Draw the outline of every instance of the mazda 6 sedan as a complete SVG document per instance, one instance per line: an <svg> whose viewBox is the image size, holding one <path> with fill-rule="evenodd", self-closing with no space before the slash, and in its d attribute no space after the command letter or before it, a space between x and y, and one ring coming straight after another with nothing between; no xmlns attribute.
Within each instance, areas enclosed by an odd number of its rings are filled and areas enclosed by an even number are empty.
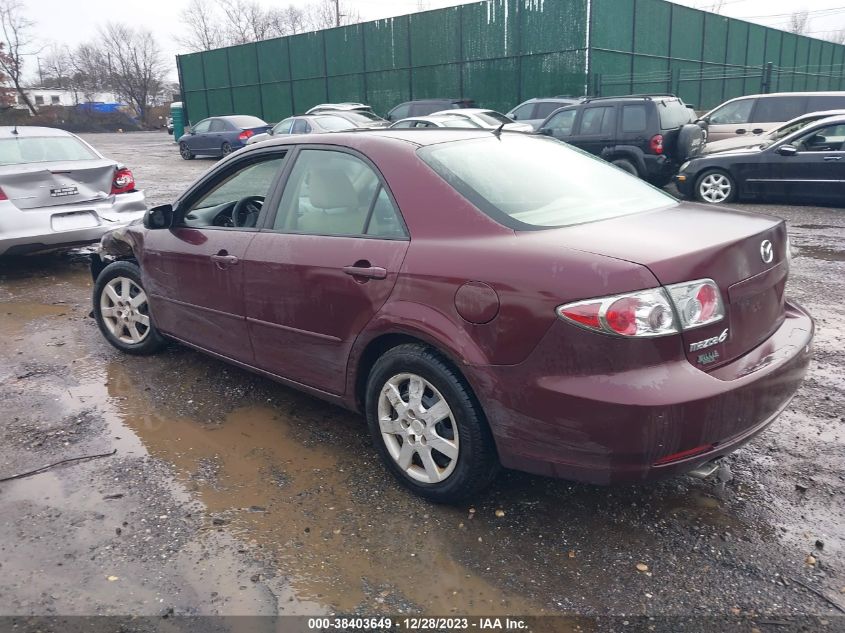
<svg viewBox="0 0 845 633"><path fill-rule="evenodd" d="M143 222L106 236L95 262L94 313L104 337L119 350L150 354L172 339L365 415L372 439L388 469L408 488L435 501L453 502L472 496L489 484L500 466L546 475L598 483L636 482L690 471L704 477L716 461L765 429L789 403L807 370L814 327L810 316L783 294L790 264L785 222L769 216L683 203L600 160L553 139L485 130L413 129L339 133L272 140L240 151L216 165L172 204L149 210Z"/></svg>

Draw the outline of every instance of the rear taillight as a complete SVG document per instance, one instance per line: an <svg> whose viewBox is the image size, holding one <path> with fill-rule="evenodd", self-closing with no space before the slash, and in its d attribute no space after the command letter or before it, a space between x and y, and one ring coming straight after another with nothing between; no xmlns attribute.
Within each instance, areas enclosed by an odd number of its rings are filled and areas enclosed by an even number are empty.
<svg viewBox="0 0 845 633"><path fill-rule="evenodd" d="M663 144L664 138L662 134L658 134L651 137L650 142L650 148L653 153L658 155L663 154L664 150Z"/></svg>
<svg viewBox="0 0 845 633"><path fill-rule="evenodd" d="M246 141L247 140L252 136L255 134L252 130L244 130L239 134L238 139L242 141Z"/></svg>
<svg viewBox="0 0 845 633"><path fill-rule="evenodd" d="M129 192L135 190L135 181L132 172L126 168L120 168L116 170L113 178L111 194L119 194Z"/></svg>
<svg viewBox="0 0 845 633"><path fill-rule="evenodd" d="M706 279L681 284L577 302L560 306L555 310L559 317L590 330L626 337L651 337L667 335L713 323L724 317L724 310L719 289L712 280Z"/></svg>
<svg viewBox="0 0 845 633"><path fill-rule="evenodd" d="M4 201L8 200L8 198L2 188L0 188L0 201Z"/></svg>

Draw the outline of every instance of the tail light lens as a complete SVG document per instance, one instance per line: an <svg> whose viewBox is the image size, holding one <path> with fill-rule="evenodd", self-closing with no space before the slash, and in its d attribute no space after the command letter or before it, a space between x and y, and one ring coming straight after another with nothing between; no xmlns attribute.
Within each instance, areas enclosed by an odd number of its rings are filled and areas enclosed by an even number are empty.
<svg viewBox="0 0 845 633"><path fill-rule="evenodd" d="M664 150L663 142L664 138L662 134L658 134L653 136L650 140L650 148L653 153L658 155L663 154Z"/></svg>
<svg viewBox="0 0 845 633"><path fill-rule="evenodd" d="M724 308L718 286L711 280L705 279L670 286L577 302L560 306L555 310L559 317L590 330L625 337L653 337L667 335L713 323L724 317Z"/></svg>
<svg viewBox="0 0 845 633"><path fill-rule="evenodd" d="M0 201L4 201L8 200L8 198L4 191L0 187Z"/></svg>
<svg viewBox="0 0 845 633"><path fill-rule="evenodd" d="M255 134L252 130L244 130L238 136L239 140L244 141L248 140L248 139Z"/></svg>
<svg viewBox="0 0 845 633"><path fill-rule="evenodd" d="M129 192L135 190L135 181L132 172L126 168L118 168L114 174L111 193L114 194L119 194Z"/></svg>
<svg viewBox="0 0 845 633"><path fill-rule="evenodd" d="M695 328L719 321L724 317L724 308L718 287L712 280L704 279L668 286L667 289L675 305L682 329L686 330Z"/></svg>

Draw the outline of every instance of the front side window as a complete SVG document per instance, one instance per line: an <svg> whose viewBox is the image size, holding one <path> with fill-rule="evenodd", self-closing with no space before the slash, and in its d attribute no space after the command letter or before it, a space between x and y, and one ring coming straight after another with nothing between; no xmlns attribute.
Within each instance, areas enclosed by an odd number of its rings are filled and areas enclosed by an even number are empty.
<svg viewBox="0 0 845 633"><path fill-rule="evenodd" d="M448 183L484 213L506 226L519 230L564 226L595 221L678 205L677 201L667 194L617 169L598 158L553 139L509 134L500 138L482 138L435 144L418 150L418 155Z"/></svg>
<svg viewBox="0 0 845 633"><path fill-rule="evenodd" d="M308 150L301 151L288 179L274 223L274 229L280 232L330 236L352 236L397 237L405 235L399 216L375 172L367 163L349 153L326 150Z"/></svg>
<svg viewBox="0 0 845 633"><path fill-rule="evenodd" d="M274 135L280 135L289 134L291 129L292 124L295 119L289 118L276 124L272 130Z"/></svg>
<svg viewBox="0 0 845 633"><path fill-rule="evenodd" d="M742 99L728 103L714 111L709 118L709 123L714 124L744 124L749 122L750 116L754 103L755 99Z"/></svg>
<svg viewBox="0 0 845 633"><path fill-rule="evenodd" d="M589 108L585 110L582 119L579 132L580 135L596 135L604 133L612 133L612 123L614 114L612 107L600 107L598 108Z"/></svg>
<svg viewBox="0 0 845 633"><path fill-rule="evenodd" d="M556 114L548 121L544 127L551 130L556 136L567 136L571 135L577 113L577 110L573 109L560 112Z"/></svg>
<svg viewBox="0 0 845 633"><path fill-rule="evenodd" d="M521 120L534 118L532 116L532 112L535 106L534 102L533 103L525 104L517 108L512 112L512 116L513 120Z"/></svg>
<svg viewBox="0 0 845 633"><path fill-rule="evenodd" d="M89 147L74 137L17 137L0 139L0 165L7 165L59 161L70 161L93 160L99 158Z"/></svg>
<svg viewBox="0 0 845 633"><path fill-rule="evenodd" d="M196 228L211 227L226 227L251 228L256 226L259 213L265 200L270 194L283 165L284 155L274 155L240 165L226 175L208 191L190 205L184 216L183 225Z"/></svg>
<svg viewBox="0 0 845 633"><path fill-rule="evenodd" d="M827 152L842 151L845 140L845 124L837 124L817 129L803 136L792 144L801 151L820 152Z"/></svg>
<svg viewBox="0 0 845 633"><path fill-rule="evenodd" d="M390 111L388 115L388 119L392 121L396 121L405 118L409 115L410 108L409 104L401 104Z"/></svg>
<svg viewBox="0 0 845 633"><path fill-rule="evenodd" d="M226 125L224 121L219 119L215 119L211 121L209 129L210 132L221 132L226 130Z"/></svg>
<svg viewBox="0 0 845 633"><path fill-rule="evenodd" d="M193 127L193 132L197 134L202 134L208 132L211 124L211 119L205 119L207 120L200 121L197 125Z"/></svg>

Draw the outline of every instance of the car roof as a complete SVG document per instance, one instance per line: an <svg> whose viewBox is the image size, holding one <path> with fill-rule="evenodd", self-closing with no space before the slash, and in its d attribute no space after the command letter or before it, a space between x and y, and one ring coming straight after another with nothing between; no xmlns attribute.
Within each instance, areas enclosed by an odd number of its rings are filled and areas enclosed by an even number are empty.
<svg viewBox="0 0 845 633"><path fill-rule="evenodd" d="M47 136L64 137L73 137L75 135L63 130L55 128L40 126L0 126L0 138L19 137L43 137ZM17 134L13 133L17 129Z"/></svg>
<svg viewBox="0 0 845 633"><path fill-rule="evenodd" d="M363 103L351 102L343 102L339 103L325 103L316 105L310 108L306 113L314 113L315 110L322 109L329 110L334 109L340 111L350 110L371 109L371 107Z"/></svg>
<svg viewBox="0 0 845 633"><path fill-rule="evenodd" d="M414 148L456 141L490 137L494 135L493 130L482 128L441 128L387 128L365 129L331 132L327 134L322 134L317 138L309 138L310 135L276 138L254 145L254 147L266 147L276 145L309 144L328 144L359 149L370 146L374 143L404 144ZM500 134L510 136L531 137L523 133L504 130Z"/></svg>
<svg viewBox="0 0 845 633"><path fill-rule="evenodd" d="M798 116L784 123L782 127L785 127L796 122L800 122L802 120L812 118L823 118L841 115L845 115L845 109L834 109L834 110L810 112Z"/></svg>
<svg viewBox="0 0 845 633"><path fill-rule="evenodd" d="M519 105L523 105L529 103L542 102L565 103L579 102L585 98L583 97L564 97L557 96L553 97L538 97L527 99Z"/></svg>

